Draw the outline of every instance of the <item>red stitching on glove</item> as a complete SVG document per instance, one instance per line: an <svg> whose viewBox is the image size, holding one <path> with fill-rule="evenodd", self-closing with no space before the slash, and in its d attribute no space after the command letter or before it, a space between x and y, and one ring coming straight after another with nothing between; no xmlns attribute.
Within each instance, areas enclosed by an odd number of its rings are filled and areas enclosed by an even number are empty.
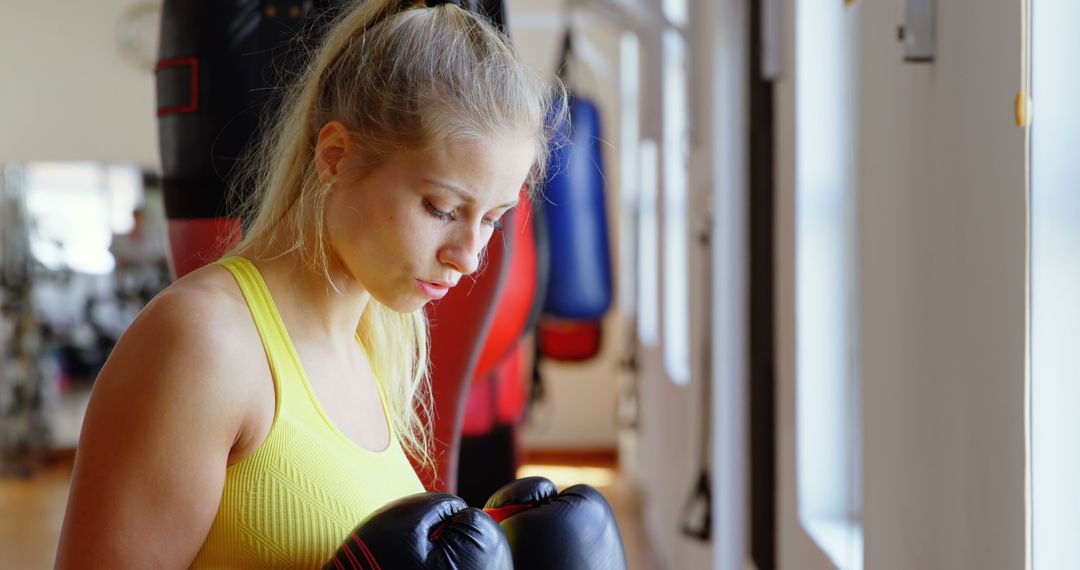
<svg viewBox="0 0 1080 570"><path fill-rule="evenodd" d="M449 521L445 521L435 527L429 536L429 539L433 541L438 540L442 533L445 527Z"/></svg>
<svg viewBox="0 0 1080 570"><path fill-rule="evenodd" d="M374 556L364 542L358 537L357 537L354 532L353 537L354 541L361 549L366 558L373 568L375 570L381 570L381 568L377 562Z"/></svg>
<svg viewBox="0 0 1080 570"><path fill-rule="evenodd" d="M362 568L360 561L356 557L352 551L347 545L343 545L341 549L348 559L350 563L353 568ZM355 533L349 537L356 540Z"/></svg>
<svg viewBox="0 0 1080 570"><path fill-rule="evenodd" d="M505 519L524 511L537 507L540 503L534 503L530 504L513 504L495 508L485 508L484 512L490 516L497 522L501 522Z"/></svg>

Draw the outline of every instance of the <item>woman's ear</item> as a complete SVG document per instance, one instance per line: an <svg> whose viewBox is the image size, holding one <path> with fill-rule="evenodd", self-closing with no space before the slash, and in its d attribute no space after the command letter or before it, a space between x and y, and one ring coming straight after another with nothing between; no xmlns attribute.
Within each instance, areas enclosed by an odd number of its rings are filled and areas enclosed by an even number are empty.
<svg viewBox="0 0 1080 570"><path fill-rule="evenodd" d="M316 166L321 184L325 184L333 180L339 173L344 165L343 161L353 150L353 141L346 126L338 121L331 121L324 125L319 132L315 152Z"/></svg>

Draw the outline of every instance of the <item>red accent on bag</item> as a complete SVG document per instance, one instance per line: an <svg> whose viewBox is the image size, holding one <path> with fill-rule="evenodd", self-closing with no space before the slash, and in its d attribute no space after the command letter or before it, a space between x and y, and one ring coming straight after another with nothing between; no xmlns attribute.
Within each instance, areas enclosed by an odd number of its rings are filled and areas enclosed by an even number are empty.
<svg viewBox="0 0 1080 570"><path fill-rule="evenodd" d="M539 337L540 350L545 358L562 361L582 361L590 359L598 355L601 349L602 330L600 321L577 321L545 317L540 320L537 333Z"/></svg>
<svg viewBox="0 0 1080 570"><path fill-rule="evenodd" d="M159 61L155 66L155 73L165 69L182 66L189 66L191 77L190 81L191 87L190 101L186 104L162 108L157 108L157 116L160 117L172 114L189 113L194 113L198 111L199 94L198 83L199 74L198 69L198 59L194 57L183 57Z"/></svg>

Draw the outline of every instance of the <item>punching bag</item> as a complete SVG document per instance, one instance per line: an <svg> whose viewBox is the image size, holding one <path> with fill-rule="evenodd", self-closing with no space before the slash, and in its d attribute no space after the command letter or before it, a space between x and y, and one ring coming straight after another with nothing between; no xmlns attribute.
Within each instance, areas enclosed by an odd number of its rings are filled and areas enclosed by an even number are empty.
<svg viewBox="0 0 1080 570"><path fill-rule="evenodd" d="M251 192L250 188L237 187L233 196L228 187L238 162L254 141L261 137L260 122L278 102L272 97L303 61L292 43L301 32L317 40L320 31L315 24L324 20L332 2L309 0L290 5L280 3L243 0L166 0L163 5L158 61L155 70L159 144L172 269L177 278L215 259L239 238L240 223L235 214L235 206Z"/></svg>
<svg viewBox="0 0 1080 570"><path fill-rule="evenodd" d="M552 153L551 173L545 184L544 204L550 261L542 318L537 331L538 352L551 359L566 361L580 361L589 359L600 353L602 333L601 320L611 306L613 295L601 142L602 137L599 111L594 103L582 96L569 98L568 121L559 125Z"/></svg>
<svg viewBox="0 0 1080 570"><path fill-rule="evenodd" d="M503 248L505 244L511 244L509 259L509 271L504 291L498 299L493 323L484 343L474 374L474 378L485 377L503 361L516 347L527 330L528 323L536 299L537 279L536 253L533 232L532 207L523 191L519 204L515 210L511 225L505 225L506 229L492 238L492 242L501 241L496 247Z"/></svg>
<svg viewBox="0 0 1080 570"><path fill-rule="evenodd" d="M612 302L612 282L601 141L600 115L596 105L584 97L571 97L569 104L569 123L563 122L558 129L558 139L553 150L551 173L544 187L544 205L547 222L550 264L543 314L566 319L585 320L598 319L606 313Z"/></svg>
<svg viewBox="0 0 1080 570"><path fill-rule="evenodd" d="M537 269L533 211L527 197L523 196L516 210L512 224L506 224L503 234L512 234L513 244L509 251L509 269L504 291L498 301L493 323L482 349L467 397L461 441L456 494L471 505L481 507L494 491L515 479L518 465L517 432L527 404L525 363L530 347L522 341L537 303Z"/></svg>
<svg viewBox="0 0 1080 570"><path fill-rule="evenodd" d="M463 425L470 388L497 311L496 304L504 292L512 253L517 234L505 231L492 238L486 250L486 269L465 279L442 300L428 305L431 340L431 375L434 410L434 453L436 472L417 470L427 490L456 493ZM505 33L507 28L503 0L481 0L475 9L485 15ZM515 228L518 212L511 211L503 217L504 227Z"/></svg>

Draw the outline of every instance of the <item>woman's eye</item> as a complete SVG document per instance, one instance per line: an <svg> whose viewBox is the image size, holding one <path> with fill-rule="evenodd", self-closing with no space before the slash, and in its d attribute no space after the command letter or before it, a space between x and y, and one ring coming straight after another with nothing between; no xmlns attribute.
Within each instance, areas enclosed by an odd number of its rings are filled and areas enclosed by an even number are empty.
<svg viewBox="0 0 1080 570"><path fill-rule="evenodd" d="M429 213L434 217L440 220L453 221L455 220L455 218L452 211L443 211L438 209L433 205L429 202L425 202L425 206Z"/></svg>
<svg viewBox="0 0 1080 570"><path fill-rule="evenodd" d="M437 208L430 202L425 201L424 205L429 214L439 220L452 222L457 220L453 210L449 211L444 211ZM503 231L503 225L501 217L493 219L483 218L483 223L493 228L494 231Z"/></svg>

